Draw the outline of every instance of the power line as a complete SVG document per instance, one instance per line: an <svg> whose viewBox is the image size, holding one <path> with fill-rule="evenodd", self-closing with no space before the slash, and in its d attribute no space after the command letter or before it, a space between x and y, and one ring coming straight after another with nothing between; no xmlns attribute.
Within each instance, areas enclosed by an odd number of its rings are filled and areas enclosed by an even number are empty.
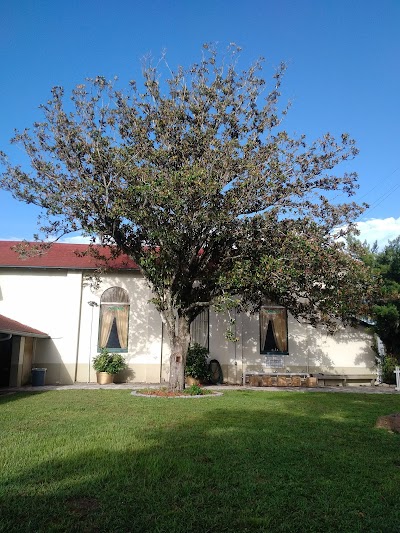
<svg viewBox="0 0 400 533"><path fill-rule="evenodd" d="M370 207L365 210L372 210L376 208L381 203L390 196L390 194L399 188L400 186L399 184L395 184L390 187L390 189L385 192L374 201ZM361 196L355 199L358 203L378 188L381 188L383 183L385 182L394 174L400 169L398 166L394 171L391 172L365 193ZM345 191L339 191L332 199L334 202L336 199L346 195ZM382 197L382 202L377 203Z"/></svg>
<svg viewBox="0 0 400 533"><path fill-rule="evenodd" d="M378 183L374 186L362 196L357 200L361 200L367 196L373 191L379 187L381 187L382 183L386 181L388 179L400 169L400 167L397 167L394 171L390 173Z"/></svg>
<svg viewBox="0 0 400 533"><path fill-rule="evenodd" d="M371 211L373 211L380 205L388 198L397 190L400 188L400 184L395 184L397 185L392 186L387 192L382 195L368 208L364 211L363 215L365 215L365 212L368 211L370 215Z"/></svg>

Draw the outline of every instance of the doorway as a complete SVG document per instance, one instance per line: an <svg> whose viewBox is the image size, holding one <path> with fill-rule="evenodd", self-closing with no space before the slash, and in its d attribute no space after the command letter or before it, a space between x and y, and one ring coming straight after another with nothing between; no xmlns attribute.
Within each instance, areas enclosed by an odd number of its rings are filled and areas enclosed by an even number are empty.
<svg viewBox="0 0 400 533"><path fill-rule="evenodd" d="M2 334L0 334L0 387L5 387L9 386L10 380L11 361L12 351L12 338L1 339Z"/></svg>

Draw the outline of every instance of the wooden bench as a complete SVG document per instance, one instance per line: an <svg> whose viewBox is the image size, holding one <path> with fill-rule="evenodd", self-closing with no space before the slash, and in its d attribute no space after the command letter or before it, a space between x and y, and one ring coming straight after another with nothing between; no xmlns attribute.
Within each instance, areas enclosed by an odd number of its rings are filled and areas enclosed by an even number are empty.
<svg viewBox="0 0 400 533"><path fill-rule="evenodd" d="M373 387L376 377L369 374L368 375L350 374L325 374L319 373L321 374L311 374L318 379L318 384L323 381L323 385L325 386L327 381L337 381L341 382L342 386L346 386L348 381L352 380L359 381L369 381Z"/></svg>

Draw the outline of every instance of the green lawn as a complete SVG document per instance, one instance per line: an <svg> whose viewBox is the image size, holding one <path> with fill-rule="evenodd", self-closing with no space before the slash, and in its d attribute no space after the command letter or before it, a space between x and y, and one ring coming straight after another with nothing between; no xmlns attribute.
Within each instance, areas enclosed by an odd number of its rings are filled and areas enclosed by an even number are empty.
<svg viewBox="0 0 400 533"><path fill-rule="evenodd" d="M68 390L0 396L0 532L96 531L119 532L244 532L248 531L397 532L400 527L400 435L373 428L378 416L400 411L400 396L386 395L240 391L226 392L222 397L193 399L134 398L127 390Z"/></svg>

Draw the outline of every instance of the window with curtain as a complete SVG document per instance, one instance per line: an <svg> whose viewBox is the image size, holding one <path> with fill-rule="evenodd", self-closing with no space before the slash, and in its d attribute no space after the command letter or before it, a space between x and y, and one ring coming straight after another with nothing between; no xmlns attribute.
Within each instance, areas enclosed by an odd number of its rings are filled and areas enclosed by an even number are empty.
<svg viewBox="0 0 400 533"><path fill-rule="evenodd" d="M119 287L111 287L102 294L100 302L100 317L98 345L99 349L106 348L110 351L119 352L126 352L128 347L129 305L129 297L127 291Z"/></svg>
<svg viewBox="0 0 400 533"><path fill-rule="evenodd" d="M194 320L191 325L191 343L193 344L197 343L206 348L209 349L209 309L207 308L202 311Z"/></svg>
<svg viewBox="0 0 400 533"><path fill-rule="evenodd" d="M278 354L288 354L288 337L287 314L287 310L283 307L266 306L261 308L260 313L260 353L273 355Z"/></svg>

